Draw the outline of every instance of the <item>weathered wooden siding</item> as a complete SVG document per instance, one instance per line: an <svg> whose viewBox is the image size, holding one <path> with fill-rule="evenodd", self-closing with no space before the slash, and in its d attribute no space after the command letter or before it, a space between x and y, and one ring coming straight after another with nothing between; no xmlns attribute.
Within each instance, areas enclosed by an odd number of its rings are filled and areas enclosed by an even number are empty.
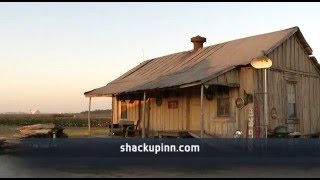
<svg viewBox="0 0 320 180"><path fill-rule="evenodd" d="M238 87L230 87L229 91L230 111L230 117L217 117L217 101L216 96L210 101L204 98L204 117L205 125L204 129L206 133L217 136L222 137L232 137L235 130L239 129L240 120L239 119L239 110L235 108L235 101L239 96L239 92L240 92ZM237 68L227 72L209 81L209 83L218 84L239 84L241 87L241 70Z"/></svg>
<svg viewBox="0 0 320 180"><path fill-rule="evenodd" d="M137 101L132 102L134 103L129 103L129 101L125 101L127 102L127 119L129 120L136 121L134 122L138 121L139 117L139 101L135 100Z"/></svg>
<svg viewBox="0 0 320 180"><path fill-rule="evenodd" d="M293 36L288 39L281 44L271 52L267 56L271 59L273 63L272 68L286 69L285 70L304 73L316 74L318 73L316 69L310 60L308 55L304 48L302 46L298 39L294 34Z"/></svg>
<svg viewBox="0 0 320 180"><path fill-rule="evenodd" d="M256 76L254 76L254 73L255 71L253 67L242 67L240 73L240 80L239 97L244 98L242 99L246 98L244 96L245 91L248 94L252 94L255 92L254 89L255 85L254 82L256 82ZM249 114L249 110L253 108L253 103L249 103L240 109L237 109L239 116L238 120L239 119L237 123L238 127L237 129L242 131L244 133L244 137L247 137L248 127ZM234 100L233 103L234 105Z"/></svg>
<svg viewBox="0 0 320 180"><path fill-rule="evenodd" d="M223 84L237 83L241 87L230 87L229 91L230 111L230 117L217 117L217 100L215 96L211 101L204 98L204 129L206 133L220 137L233 137L233 133L238 129L244 132L246 131L246 118L248 115L248 109L249 105L241 109L237 109L235 106L235 100L239 97L243 97L244 91L245 89L247 93L251 93L253 90L252 86L253 80L253 69L249 67L244 67L240 69L235 69L231 71L225 73L210 81L210 83ZM200 102L200 88L192 91L191 95L198 97ZM200 123L200 115L199 117L199 125Z"/></svg>
<svg viewBox="0 0 320 180"><path fill-rule="evenodd" d="M210 83L213 84L230 84L239 83L240 79L239 69L234 69L232 70L222 74L221 75L217 77L212 79L213 80L208 81L209 85Z"/></svg>
<svg viewBox="0 0 320 180"><path fill-rule="evenodd" d="M142 110L141 109L142 105L139 109L139 101L137 100L132 103L129 103L129 100L126 100L127 108L127 118L128 120L132 120L136 122L140 119L139 114L141 117L141 113L138 112ZM114 123L118 123L121 118L121 102L116 100L116 98L114 97L112 98L113 104L113 121Z"/></svg>
<svg viewBox="0 0 320 180"><path fill-rule="evenodd" d="M182 89L179 97L163 98L161 106L157 106L155 98L150 99L150 130L153 131L188 130L200 130L200 113L191 113L194 112L200 111L200 97L201 91L199 85L198 87L186 88ZM230 91L231 118L218 118L217 115L217 109L216 111L217 102L215 98L210 101L204 98L204 128L206 133L211 134L217 135L225 137L230 137L238 127L237 124L236 112L234 106L234 102L238 95L238 88L231 88ZM231 83L239 83L239 69L236 69L225 73L213 79L210 83L224 84ZM168 109L168 101L172 100L177 100L179 105L177 109ZM191 120L195 120L196 121L192 123ZM199 108L197 109L190 109L192 108Z"/></svg>
<svg viewBox="0 0 320 180"><path fill-rule="evenodd" d="M156 103L156 99L151 97L150 102L150 130L153 131L160 131L181 130L186 130L187 114L188 110L187 109L187 99L186 92L182 92L179 96L180 97L176 97L162 98L162 105L160 106L159 107ZM178 101L178 108L173 109L169 109L168 106L168 102L171 101Z"/></svg>
<svg viewBox="0 0 320 180"><path fill-rule="evenodd" d="M118 121L118 115L119 117L118 108L119 110L118 104L118 100L117 102L116 97L112 97L112 107L113 105L112 110L112 117L113 115L112 119L114 124L116 124Z"/></svg>
<svg viewBox="0 0 320 180"><path fill-rule="evenodd" d="M150 131L174 131L179 130L183 131L188 130L200 130L200 114L195 113L196 117L192 117L191 108L199 108L198 109L200 113L200 103L197 107L195 106L190 106L190 101L191 99L195 101L198 99L200 101L200 87L192 89L185 89L184 93L178 98L163 98L162 105L157 107L154 97L150 101ZM204 128L206 133L223 137L231 137L234 132L238 127L237 124L236 111L234 106L234 102L238 95L238 88L230 88L230 94L231 114L230 118L223 118L217 117L217 112L216 108L217 104L216 98L210 101L204 98L204 121L205 125ZM179 105L177 109L168 109L168 101L172 100L177 100ZM193 119L197 119L195 123L189 122ZM193 110L197 112L197 109Z"/></svg>
<svg viewBox="0 0 320 180"><path fill-rule="evenodd" d="M267 86L268 84L268 105L269 103L268 109L270 113L269 114L269 128L273 129L277 126L281 124L285 124L287 122L286 121L283 117L285 116L286 112L287 105L285 104L287 97L287 95L284 89L285 89L284 78L284 73L280 72L276 73L272 71L268 71L267 77L269 80ZM257 106L261 106L260 112L263 114L263 98L261 98L259 103L257 103ZM273 118L272 119L271 112L271 111L273 107L276 111L277 116ZM260 72L261 78L258 83L262 84L263 82L262 74L262 70ZM261 121L264 125L265 123L262 115L261 117ZM262 88L264 87L260 86L261 90L258 92L263 92Z"/></svg>
<svg viewBox="0 0 320 180"><path fill-rule="evenodd" d="M234 132L238 127L237 123L238 119L236 116L237 112L236 111L234 102L235 100L238 96L238 88L230 88L229 92L230 109L230 117L217 117L217 100L215 97L211 100L206 100L208 99L204 98L204 118L205 124L204 129L206 133L222 137L231 137Z"/></svg>
<svg viewBox="0 0 320 180"><path fill-rule="evenodd" d="M270 53L267 56L272 59L273 63L272 68L268 70L269 114L269 121L270 129L273 129L277 126L282 125L286 125L292 130L299 131L304 134L308 134L318 132L320 131L320 95L319 91L320 87L320 83L319 74L315 67L310 60L309 56L300 43L296 36L292 36L280 45ZM296 81L297 91L297 115L299 120L298 123L287 123L287 97L285 85L287 80L290 79ZM262 70L257 70L258 82L257 80L258 86L257 90L261 92L263 91L262 83L263 81L263 77ZM274 107L277 111L277 118L272 119L270 111Z"/></svg>

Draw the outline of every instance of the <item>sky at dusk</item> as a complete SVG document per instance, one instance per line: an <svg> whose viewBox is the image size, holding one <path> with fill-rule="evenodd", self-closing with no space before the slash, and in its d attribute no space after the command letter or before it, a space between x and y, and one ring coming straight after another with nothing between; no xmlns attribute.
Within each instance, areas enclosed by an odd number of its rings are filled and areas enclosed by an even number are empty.
<svg viewBox="0 0 320 180"><path fill-rule="evenodd" d="M84 111L88 109L88 100L82 93L103 86L145 60L181 51L190 50L194 47L189 38L198 35L208 38L205 46L235 39L299 26L305 38L313 50L313 54L320 60L320 25L319 21L320 13L320 3L219 3L215 2L209 3L110 3L106 2L84 3L0 3L0 113L11 112L28 112L32 109L37 109L42 113L63 113ZM92 109L102 109L111 108L111 97L92 98Z"/></svg>

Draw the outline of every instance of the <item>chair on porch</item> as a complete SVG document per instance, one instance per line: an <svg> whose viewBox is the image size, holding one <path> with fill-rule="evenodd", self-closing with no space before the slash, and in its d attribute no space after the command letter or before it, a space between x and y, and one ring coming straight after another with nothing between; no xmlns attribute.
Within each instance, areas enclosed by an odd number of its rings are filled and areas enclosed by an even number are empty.
<svg viewBox="0 0 320 180"><path fill-rule="evenodd" d="M134 121L128 120L119 120L118 124L113 124L113 128L112 129L110 124L109 127L109 135L110 137L112 132L114 134L112 135L119 136L128 137L131 133L132 135L131 129L134 129L135 125L134 126Z"/></svg>
<svg viewBox="0 0 320 180"><path fill-rule="evenodd" d="M131 126L128 126L126 130L125 137L134 137L136 134L137 133L139 132L138 127L140 124L140 120L139 118L135 125Z"/></svg>

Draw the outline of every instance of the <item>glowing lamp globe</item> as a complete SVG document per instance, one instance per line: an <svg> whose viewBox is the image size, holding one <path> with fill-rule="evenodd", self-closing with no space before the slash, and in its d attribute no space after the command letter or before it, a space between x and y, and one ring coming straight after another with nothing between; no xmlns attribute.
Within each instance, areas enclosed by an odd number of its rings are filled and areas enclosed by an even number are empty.
<svg viewBox="0 0 320 180"><path fill-rule="evenodd" d="M251 62L250 64L255 68L257 69L268 68L272 66L272 62L271 59L267 58L269 57L264 56L262 57L254 58Z"/></svg>

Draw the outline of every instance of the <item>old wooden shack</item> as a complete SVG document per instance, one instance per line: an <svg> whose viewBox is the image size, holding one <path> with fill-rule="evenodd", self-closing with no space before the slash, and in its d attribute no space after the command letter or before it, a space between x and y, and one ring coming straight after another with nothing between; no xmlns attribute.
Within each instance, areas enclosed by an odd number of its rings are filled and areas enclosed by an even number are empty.
<svg viewBox="0 0 320 180"><path fill-rule="evenodd" d="M312 50L297 26L287 29L253 36L221 43L205 47L206 38L199 36L191 38L194 48L190 50L167 55L144 61L113 81L104 86L84 93L85 97L91 98L104 96L112 97L112 122L117 123L120 119L130 120L136 123L140 120L139 128L142 129L142 137L149 137L159 136L162 132L193 132L201 137L211 136L216 137L232 137L237 129L244 133L244 137L248 137L250 117L253 122L254 137L264 137L266 129L271 130L280 125L286 126L292 131L297 131L303 134L310 134L320 132L320 65L312 54ZM250 63L253 59L265 56L272 60L272 66L266 70L267 74L267 112L264 112L264 76L263 69L256 69Z"/></svg>

